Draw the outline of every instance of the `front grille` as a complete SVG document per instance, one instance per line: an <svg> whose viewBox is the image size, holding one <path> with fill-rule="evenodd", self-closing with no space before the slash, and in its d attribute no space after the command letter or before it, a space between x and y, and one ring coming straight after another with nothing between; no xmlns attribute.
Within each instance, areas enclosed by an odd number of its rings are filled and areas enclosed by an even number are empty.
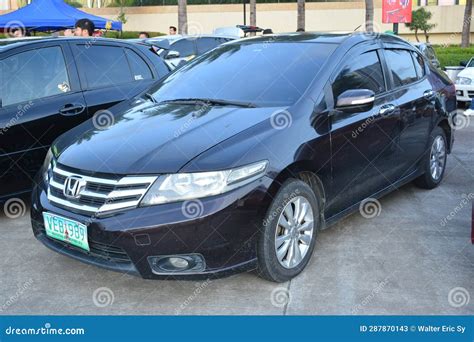
<svg viewBox="0 0 474 342"><path fill-rule="evenodd" d="M468 91L467 94L468 92L468 97L473 98L474 98L474 91Z"/></svg>
<svg viewBox="0 0 474 342"><path fill-rule="evenodd" d="M111 176L105 177L94 177L74 172L67 171L56 163L53 169L48 188L48 197L49 201L61 207L69 209L76 212L97 215L101 215L115 211L132 208L136 207L149 188L157 178L156 176L137 176L115 177ZM64 192L65 183L67 178L73 176L77 177L86 182L80 193L78 198L67 197Z"/></svg>

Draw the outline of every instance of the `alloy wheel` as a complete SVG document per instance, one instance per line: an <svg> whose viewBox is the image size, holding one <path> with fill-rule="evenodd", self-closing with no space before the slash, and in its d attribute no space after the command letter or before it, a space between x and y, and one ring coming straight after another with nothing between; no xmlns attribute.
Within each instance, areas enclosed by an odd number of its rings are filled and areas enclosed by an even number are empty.
<svg viewBox="0 0 474 342"><path fill-rule="evenodd" d="M446 146L443 137L438 135L434 140L431 148L430 157L430 171L431 175L434 180L439 180L443 172L445 166L446 158Z"/></svg>
<svg viewBox="0 0 474 342"><path fill-rule="evenodd" d="M314 222L314 217L312 208L308 200L302 196L297 196L289 201L285 206L280 214L275 235L275 249L278 261L285 268L290 269L299 265L307 254L313 238Z"/></svg>

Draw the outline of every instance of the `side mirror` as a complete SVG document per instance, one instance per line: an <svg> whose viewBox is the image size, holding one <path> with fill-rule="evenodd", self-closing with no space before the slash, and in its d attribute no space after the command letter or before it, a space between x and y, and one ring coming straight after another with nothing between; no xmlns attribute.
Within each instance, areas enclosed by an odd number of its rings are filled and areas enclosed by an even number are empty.
<svg viewBox="0 0 474 342"><path fill-rule="evenodd" d="M178 58L180 57L180 53L179 52L174 50L170 50L166 56L166 59L171 59Z"/></svg>
<svg viewBox="0 0 474 342"><path fill-rule="evenodd" d="M365 107L372 108L375 98L375 94L372 90L364 89L350 89L352 90L347 90L338 96L336 103L336 108L341 109L352 107Z"/></svg>
<svg viewBox="0 0 474 342"><path fill-rule="evenodd" d="M468 61L461 61L460 64L460 66L466 67L468 63Z"/></svg>

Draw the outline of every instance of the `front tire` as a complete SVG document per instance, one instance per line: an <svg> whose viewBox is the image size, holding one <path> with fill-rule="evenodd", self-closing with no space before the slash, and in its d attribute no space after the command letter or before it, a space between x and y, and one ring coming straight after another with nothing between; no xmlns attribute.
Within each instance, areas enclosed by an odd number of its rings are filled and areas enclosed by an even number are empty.
<svg viewBox="0 0 474 342"><path fill-rule="evenodd" d="M321 225L320 218L320 202L310 186L301 180L289 179L282 186L276 195L268 211L260 234L257 248L258 268L259 275L268 280L276 282L284 282L290 280L301 272L309 262L315 246L317 233Z"/></svg>
<svg viewBox="0 0 474 342"><path fill-rule="evenodd" d="M430 136L430 146L424 159L422 167L424 171L424 174L415 180L415 184L420 187L426 189L432 189L438 186L441 182L444 176L447 159L447 143L445 131L440 127L436 127L432 132Z"/></svg>

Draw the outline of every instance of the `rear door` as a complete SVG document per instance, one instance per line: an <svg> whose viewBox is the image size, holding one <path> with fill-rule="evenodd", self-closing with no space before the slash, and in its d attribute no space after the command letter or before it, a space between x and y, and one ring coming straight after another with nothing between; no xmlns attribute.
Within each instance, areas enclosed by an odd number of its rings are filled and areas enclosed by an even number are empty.
<svg viewBox="0 0 474 342"><path fill-rule="evenodd" d="M422 57L416 52L406 49L398 48L396 49L385 49L384 54L388 64L392 93L396 99L397 106L399 107L401 119L400 124L399 148L398 152L399 178L407 176L415 170L418 164L425 154L432 117L434 113L434 102L435 96L430 83L426 75L426 66Z"/></svg>
<svg viewBox="0 0 474 342"><path fill-rule="evenodd" d="M88 111L91 116L100 111L105 110L120 102L131 98L149 88L156 78L156 72L140 51L119 44L115 45L107 42L97 42L90 44L83 41L76 43L71 42L79 72L81 83L84 90L84 95L86 103L88 107Z"/></svg>
<svg viewBox="0 0 474 342"><path fill-rule="evenodd" d="M383 65L379 48L354 48L345 56L344 61L338 68L332 82L332 96L335 105L338 96L348 89L368 89L376 93L373 108L366 110L336 110L332 113L331 120L332 179L330 199L328 206L328 217L335 215L390 185L394 179L395 171L397 137L399 132L399 115L394 102L394 98L388 91L385 77L386 71Z"/></svg>
<svg viewBox="0 0 474 342"><path fill-rule="evenodd" d="M84 100L80 87L77 72L71 52L67 43L56 41L31 44L3 53L0 57L1 80L0 87L1 106L0 111L0 197L19 192L28 191L32 185L33 178L43 162L47 150L54 139L64 132L76 126L88 118Z"/></svg>

